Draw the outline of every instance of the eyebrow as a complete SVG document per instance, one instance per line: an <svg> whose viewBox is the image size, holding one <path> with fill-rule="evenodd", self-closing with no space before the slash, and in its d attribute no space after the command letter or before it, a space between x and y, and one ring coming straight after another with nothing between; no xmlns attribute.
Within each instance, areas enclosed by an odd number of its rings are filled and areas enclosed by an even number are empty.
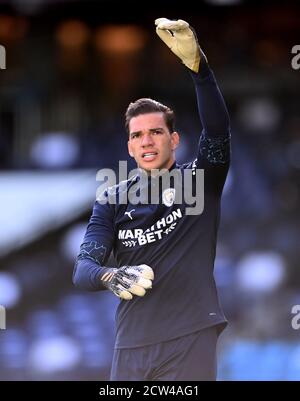
<svg viewBox="0 0 300 401"><path fill-rule="evenodd" d="M156 127L158 128L151 128L147 131L153 132L159 130L163 131L165 130L161 127ZM132 132L128 135L130 135L130 137L137 134L141 134L143 132L141 131L134 131L136 132Z"/></svg>

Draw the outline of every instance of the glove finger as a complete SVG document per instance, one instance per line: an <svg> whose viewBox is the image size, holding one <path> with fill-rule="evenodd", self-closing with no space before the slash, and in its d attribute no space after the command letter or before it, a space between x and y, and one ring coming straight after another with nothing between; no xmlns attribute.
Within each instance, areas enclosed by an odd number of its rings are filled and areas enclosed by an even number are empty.
<svg viewBox="0 0 300 401"><path fill-rule="evenodd" d="M136 284L146 289L152 288L152 281L148 279L141 277L139 277L137 282Z"/></svg>
<svg viewBox="0 0 300 401"><path fill-rule="evenodd" d="M122 299L127 300L131 300L133 297L131 293L127 290L122 287L123 286L119 286L119 288L120 288L116 294L116 295Z"/></svg>
<svg viewBox="0 0 300 401"><path fill-rule="evenodd" d="M166 22L171 21L169 19L165 18L159 18L155 20L155 25L158 25L163 22Z"/></svg>
<svg viewBox="0 0 300 401"><path fill-rule="evenodd" d="M154 273L151 267L145 264L141 264L143 265L138 265L140 266L138 267L142 269L141 276L147 279L152 280L154 279Z"/></svg>
<svg viewBox="0 0 300 401"><path fill-rule="evenodd" d="M144 296L146 292L146 290L142 287L136 284L134 284L127 290L129 291L133 294L139 296Z"/></svg>
<svg viewBox="0 0 300 401"><path fill-rule="evenodd" d="M168 30L164 30L157 28L156 27L156 32L157 34L160 38L166 45L172 49L174 47L175 41L176 40Z"/></svg>
<svg viewBox="0 0 300 401"><path fill-rule="evenodd" d="M157 26L158 29L162 29L174 31L178 31L187 29L189 26L189 24L185 21L181 20L173 21L165 19L162 20Z"/></svg>

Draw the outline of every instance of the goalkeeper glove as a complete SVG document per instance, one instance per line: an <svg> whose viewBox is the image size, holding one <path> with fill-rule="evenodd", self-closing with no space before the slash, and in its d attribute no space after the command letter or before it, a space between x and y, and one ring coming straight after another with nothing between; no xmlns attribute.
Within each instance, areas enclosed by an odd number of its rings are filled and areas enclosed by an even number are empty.
<svg viewBox="0 0 300 401"><path fill-rule="evenodd" d="M166 18L159 18L155 20L156 27L156 31L158 35L166 44L171 50L174 54L180 58L183 64L193 71L197 73L199 70L200 59L203 57L207 63L206 57L200 48L197 40L197 36L186 21L182 20L177 20L173 21Z"/></svg>
<svg viewBox="0 0 300 401"><path fill-rule="evenodd" d="M133 298L132 294L139 296L145 296L146 290L152 287L152 282L154 275L152 268L147 265L143 264L136 266L123 266L119 268L105 268L104 272L101 276L101 280L104 286L113 292L117 296L122 299L126 300L130 300Z"/></svg>

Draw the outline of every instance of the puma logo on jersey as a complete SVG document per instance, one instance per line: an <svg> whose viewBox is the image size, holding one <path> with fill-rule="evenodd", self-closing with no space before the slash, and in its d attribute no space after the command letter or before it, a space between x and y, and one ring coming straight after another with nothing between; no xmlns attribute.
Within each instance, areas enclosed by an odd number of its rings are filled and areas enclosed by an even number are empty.
<svg viewBox="0 0 300 401"><path fill-rule="evenodd" d="M132 213L136 210L134 209L130 210L132 211L126 212L123 214L128 215L131 220L133 220L133 216L132 218L131 213Z"/></svg>

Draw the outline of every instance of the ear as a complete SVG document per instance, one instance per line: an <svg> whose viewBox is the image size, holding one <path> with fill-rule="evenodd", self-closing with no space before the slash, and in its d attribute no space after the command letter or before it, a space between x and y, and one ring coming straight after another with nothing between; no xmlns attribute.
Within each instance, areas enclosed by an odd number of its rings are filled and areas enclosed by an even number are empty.
<svg viewBox="0 0 300 401"><path fill-rule="evenodd" d="M133 155L133 153L131 149L131 145L130 141L127 142L128 148L128 152L131 157L135 157Z"/></svg>
<svg viewBox="0 0 300 401"><path fill-rule="evenodd" d="M171 146L172 150L175 150L179 144L180 142L180 137L178 132L175 131L171 133Z"/></svg>

